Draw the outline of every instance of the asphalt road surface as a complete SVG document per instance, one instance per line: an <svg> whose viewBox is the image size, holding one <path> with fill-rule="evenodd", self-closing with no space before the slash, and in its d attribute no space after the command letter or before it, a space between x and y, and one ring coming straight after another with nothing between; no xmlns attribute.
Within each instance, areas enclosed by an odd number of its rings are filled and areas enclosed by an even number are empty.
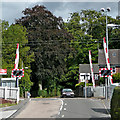
<svg viewBox="0 0 120 120"><path fill-rule="evenodd" d="M100 119L104 118L105 120L110 119L110 115L109 112L104 104L102 100L97 99L93 99L87 98L89 99L82 98L74 99L76 98L70 99L66 99L68 98L64 99L63 98L63 103L62 108L59 114L59 117L62 118L81 118L81 120L84 118L86 120L88 119L93 120L91 119L95 120L94 119L98 120L96 119Z"/></svg>
<svg viewBox="0 0 120 120"><path fill-rule="evenodd" d="M15 118L54 118L58 115L59 109L61 105L61 100L55 99L56 98L50 99L46 99L42 98L44 99L31 99L31 101L28 101L30 102L26 105L25 109L20 112Z"/></svg>
<svg viewBox="0 0 120 120"><path fill-rule="evenodd" d="M98 99L93 99L87 98L89 99L81 98L68 98L56 99L52 98L54 99L32 99L27 105L24 110L23 110L14 118L81 118L81 120L84 118L85 118L85 120L89 119L90 120L94 119L92 118L105 118L105 120L110 119L110 115L108 111L102 101Z"/></svg>

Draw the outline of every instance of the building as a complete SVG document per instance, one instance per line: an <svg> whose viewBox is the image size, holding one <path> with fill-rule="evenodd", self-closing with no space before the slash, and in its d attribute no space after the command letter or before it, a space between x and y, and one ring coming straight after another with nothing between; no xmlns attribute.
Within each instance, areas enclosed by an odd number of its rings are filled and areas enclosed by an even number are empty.
<svg viewBox="0 0 120 120"><path fill-rule="evenodd" d="M113 74L118 73L120 73L120 49L109 49L108 54L109 52L109 56L110 66L113 70L113 72L112 70ZM99 68L105 68L106 66L106 61L104 51L103 49L99 49L98 56L98 62Z"/></svg>
<svg viewBox="0 0 120 120"><path fill-rule="evenodd" d="M118 73L120 73L120 49L109 49L108 54L109 52L109 56L110 66L112 68L112 72L113 74ZM107 68L105 56L104 50L103 49L99 49L98 52L98 64L93 64L93 69L95 81L96 84L99 79L99 69L102 68ZM90 79L91 81L91 77L90 64L79 64L79 83L81 82L85 82L85 79L89 81Z"/></svg>
<svg viewBox="0 0 120 120"><path fill-rule="evenodd" d="M16 87L16 78L1 78L1 86L3 87L7 87L5 86L10 87Z"/></svg>
<svg viewBox="0 0 120 120"><path fill-rule="evenodd" d="M79 84L81 82L85 82L85 78L87 81L92 81L90 68L90 64L79 64ZM98 80L99 74L99 68L98 64L93 64L93 68L94 76L95 80Z"/></svg>

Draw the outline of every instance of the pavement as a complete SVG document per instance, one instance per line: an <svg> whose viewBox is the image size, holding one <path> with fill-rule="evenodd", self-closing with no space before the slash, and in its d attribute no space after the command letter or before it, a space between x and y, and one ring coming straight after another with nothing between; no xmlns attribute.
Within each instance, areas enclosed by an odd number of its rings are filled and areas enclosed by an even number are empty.
<svg viewBox="0 0 120 120"><path fill-rule="evenodd" d="M0 108L0 119L4 118L3 119L11 118L15 118L24 108L25 110L25 108L31 99L25 98L27 99L20 99L20 100L19 104L13 106ZM101 100L108 113L109 115L110 113L110 100L103 99L99 99ZM100 98L90 98L94 100L94 99L98 99Z"/></svg>
<svg viewBox="0 0 120 120"><path fill-rule="evenodd" d="M20 102L16 105L13 106L0 108L0 120L2 119L13 118L23 110L29 101L31 99L26 99L28 98L24 99L20 99Z"/></svg>

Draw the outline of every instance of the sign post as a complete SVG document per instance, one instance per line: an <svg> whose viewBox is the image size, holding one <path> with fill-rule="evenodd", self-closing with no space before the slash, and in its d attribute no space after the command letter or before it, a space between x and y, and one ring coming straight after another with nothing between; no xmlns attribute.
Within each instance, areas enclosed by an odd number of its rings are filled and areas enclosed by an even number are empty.
<svg viewBox="0 0 120 120"><path fill-rule="evenodd" d="M110 68L110 70L108 68L101 68L101 69L99 69L99 75L100 75L100 77L105 77L105 98L106 98L106 100L108 99L108 85L110 85L108 84L107 78L109 78L110 76L112 76L112 68ZM107 85L108 84L108 85Z"/></svg>

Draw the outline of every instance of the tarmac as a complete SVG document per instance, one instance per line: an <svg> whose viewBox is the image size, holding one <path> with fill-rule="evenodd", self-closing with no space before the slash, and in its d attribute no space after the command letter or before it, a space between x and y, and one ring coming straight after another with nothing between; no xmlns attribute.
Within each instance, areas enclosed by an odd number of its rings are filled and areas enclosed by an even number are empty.
<svg viewBox="0 0 120 120"><path fill-rule="evenodd" d="M25 108L31 99L26 98L24 99L20 99L20 102L16 105L13 106L0 108L0 120L4 120L3 119L5 120L9 118L15 118L15 116L17 116L24 108L25 110ZM109 114L110 114L110 100L103 99L99 99L102 101L104 106ZM100 98L90 98L93 99L98 99Z"/></svg>

